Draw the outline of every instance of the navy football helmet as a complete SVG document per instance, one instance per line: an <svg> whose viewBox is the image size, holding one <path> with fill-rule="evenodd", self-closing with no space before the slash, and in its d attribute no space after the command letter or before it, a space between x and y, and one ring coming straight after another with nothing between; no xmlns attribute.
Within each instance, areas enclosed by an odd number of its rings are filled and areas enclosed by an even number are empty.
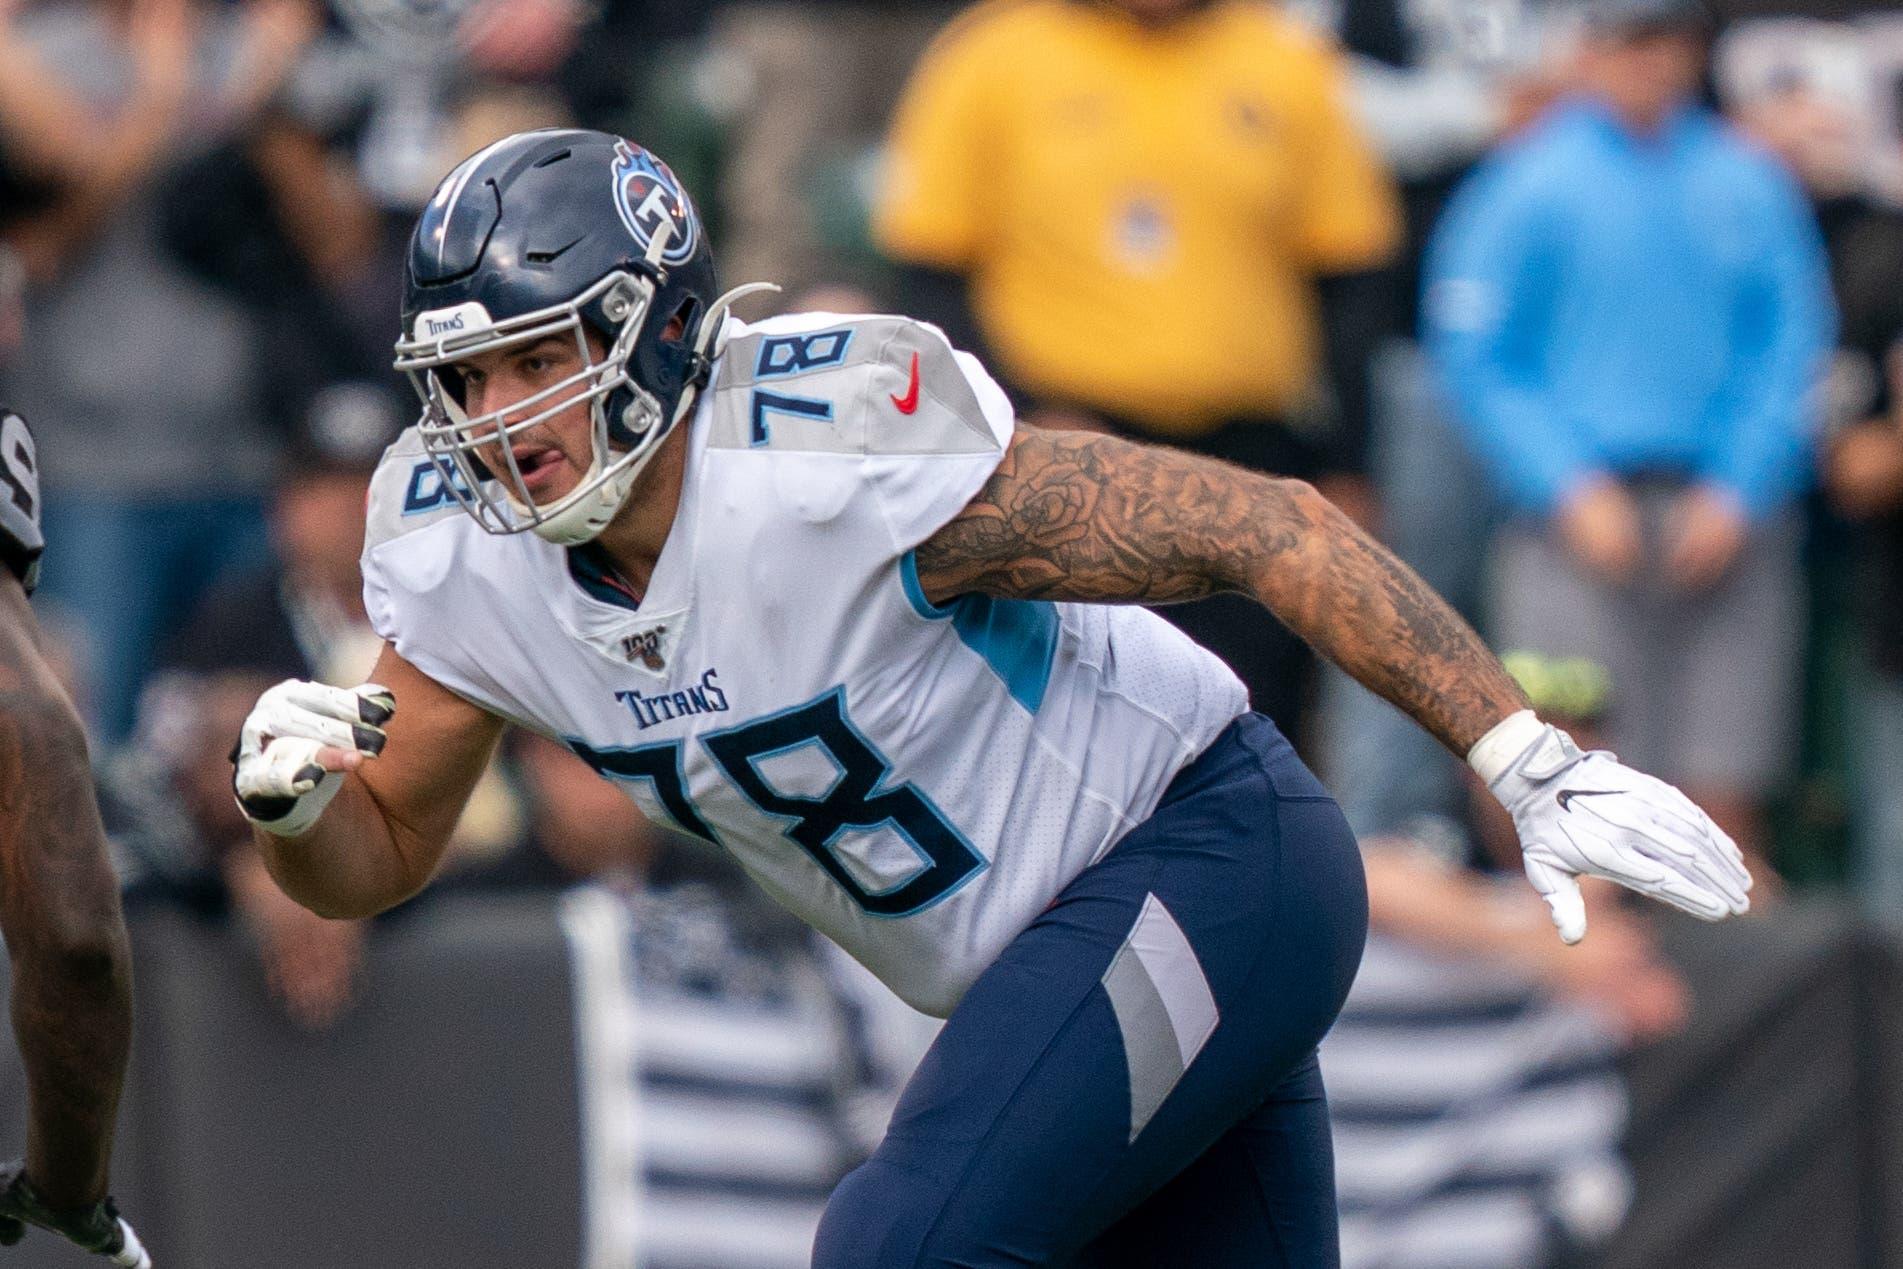
<svg viewBox="0 0 1903 1269"><path fill-rule="evenodd" d="M394 366L409 374L424 402L420 436L464 508L490 533L534 531L549 541L570 546L594 538L612 519L660 442L688 411L707 379L727 306L749 286L719 297L707 236L688 195L663 162L636 144L602 132L548 128L507 137L466 159L445 177L418 220L408 248L403 324ZM472 418L464 409L456 362L474 354L530 344L554 334L574 336L584 369L520 402ZM592 466L575 489L547 506L538 506L527 489L508 440L584 399L594 422ZM607 351L597 360L586 336L592 329Z"/></svg>

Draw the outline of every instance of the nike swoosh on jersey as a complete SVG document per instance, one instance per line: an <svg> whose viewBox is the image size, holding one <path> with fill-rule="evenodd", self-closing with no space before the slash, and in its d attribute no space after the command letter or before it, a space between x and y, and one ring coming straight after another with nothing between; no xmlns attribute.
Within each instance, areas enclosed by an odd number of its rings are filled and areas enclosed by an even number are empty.
<svg viewBox="0 0 1903 1269"><path fill-rule="evenodd" d="M1612 794L1623 791L1615 789L1566 789L1560 791L1557 797L1558 805L1562 811L1568 810L1570 801L1576 798Z"/></svg>
<svg viewBox="0 0 1903 1269"><path fill-rule="evenodd" d="M891 393L890 398L900 413L908 415L915 413L918 407L920 391L920 373L919 355L916 351L911 356L909 388L903 397Z"/></svg>

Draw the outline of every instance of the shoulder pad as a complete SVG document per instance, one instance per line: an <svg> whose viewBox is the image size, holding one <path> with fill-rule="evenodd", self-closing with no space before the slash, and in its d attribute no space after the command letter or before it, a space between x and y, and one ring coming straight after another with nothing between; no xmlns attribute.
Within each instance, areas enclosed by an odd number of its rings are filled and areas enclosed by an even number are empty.
<svg viewBox="0 0 1903 1269"><path fill-rule="evenodd" d="M450 516L464 514L449 482L453 477L426 454L414 427L407 429L389 446L371 479L367 510L365 550L370 550L386 542Z"/></svg>
<svg viewBox="0 0 1903 1269"><path fill-rule="evenodd" d="M708 446L723 449L773 448L778 450L857 454L934 454L991 452L1000 448L967 373L946 338L932 326L903 317L802 314L760 323L731 341L723 353L712 397Z"/></svg>

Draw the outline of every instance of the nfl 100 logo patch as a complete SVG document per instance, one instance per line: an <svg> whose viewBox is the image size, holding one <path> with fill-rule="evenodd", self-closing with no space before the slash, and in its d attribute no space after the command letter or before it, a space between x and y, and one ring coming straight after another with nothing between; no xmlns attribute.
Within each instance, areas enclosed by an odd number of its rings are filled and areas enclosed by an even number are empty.
<svg viewBox="0 0 1903 1269"><path fill-rule="evenodd" d="M657 678L665 678L678 660L680 635L684 622L685 612L674 611L644 616L612 632L606 632L597 644L631 666Z"/></svg>
<svg viewBox="0 0 1903 1269"><path fill-rule="evenodd" d="M621 649L626 660L639 663L648 670L659 673L666 669L666 651L664 640L668 628L664 624L624 636Z"/></svg>

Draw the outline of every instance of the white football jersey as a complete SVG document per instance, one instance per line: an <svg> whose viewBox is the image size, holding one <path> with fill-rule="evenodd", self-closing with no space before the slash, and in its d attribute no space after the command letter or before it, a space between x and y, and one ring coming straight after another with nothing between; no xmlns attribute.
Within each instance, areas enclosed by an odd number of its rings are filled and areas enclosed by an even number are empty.
<svg viewBox="0 0 1903 1269"><path fill-rule="evenodd" d="M965 507L998 465L1014 424L1009 401L973 357L953 351L936 329L901 318L800 314L749 326L733 320L711 384L688 421L689 453L679 511L639 608L605 584L588 549L568 551L527 533L492 537L464 513L412 432L391 447L373 481L364 569L367 605L376 629L422 672L495 714L562 740L626 790L649 815L727 848L775 899L839 943L917 1009L941 1015L1065 885L1153 810L1170 779L1246 707L1244 688L1220 661L1142 609L969 597L934 606L920 590L912 551Z"/></svg>

